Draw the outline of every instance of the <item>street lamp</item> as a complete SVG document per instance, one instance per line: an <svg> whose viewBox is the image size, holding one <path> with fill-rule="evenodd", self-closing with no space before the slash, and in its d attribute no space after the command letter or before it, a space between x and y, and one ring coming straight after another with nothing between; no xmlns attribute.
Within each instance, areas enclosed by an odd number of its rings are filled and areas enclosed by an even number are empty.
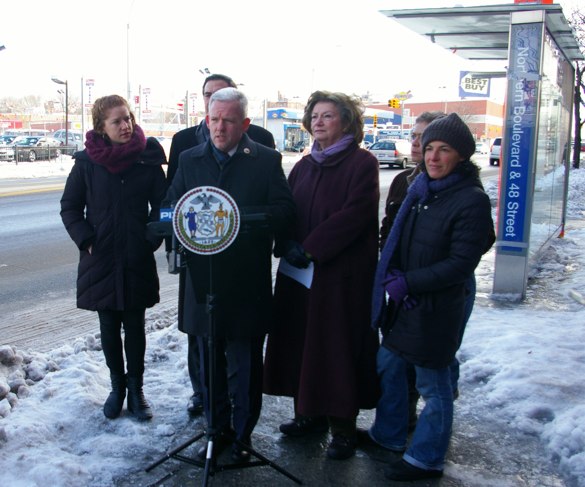
<svg viewBox="0 0 585 487"><path fill-rule="evenodd" d="M56 83L61 85L65 85L65 145L68 145L69 141L68 136L68 84L67 80L63 81L55 77L51 78L51 80Z"/></svg>

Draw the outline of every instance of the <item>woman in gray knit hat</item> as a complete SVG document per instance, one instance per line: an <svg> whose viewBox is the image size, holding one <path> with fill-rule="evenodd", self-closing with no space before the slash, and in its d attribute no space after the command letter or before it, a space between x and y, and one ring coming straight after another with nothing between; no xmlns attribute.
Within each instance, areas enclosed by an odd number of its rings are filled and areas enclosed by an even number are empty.
<svg viewBox="0 0 585 487"><path fill-rule="evenodd" d="M399 481L441 477L450 438L453 415L453 391L450 378L449 368L459 345L459 327L463 320L466 282L473 273L482 256L491 246L495 240L490 202L479 179L479 168L469 160L476 148L473 136L464 122L454 113L432 122L423 133L422 144L424 159L423 171L410 186L406 198L401 206L381 254L377 269L373 295L372 326L382 329L383 342L376 359L383 394L377 406L375 420L368 433L375 442L399 456L384 473L388 479ZM416 368L416 386L425 403L410 443L407 445L408 427L408 393L406 368L410 364Z"/></svg>

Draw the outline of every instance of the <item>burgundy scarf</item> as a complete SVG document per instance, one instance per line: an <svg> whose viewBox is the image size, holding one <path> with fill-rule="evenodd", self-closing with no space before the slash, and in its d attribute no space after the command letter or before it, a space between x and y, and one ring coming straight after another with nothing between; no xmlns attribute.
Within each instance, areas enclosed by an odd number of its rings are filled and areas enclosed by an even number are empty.
<svg viewBox="0 0 585 487"><path fill-rule="evenodd" d="M139 154L145 150L146 146L146 139L143 130L137 125L135 125L131 140L123 144L112 144L110 140L92 129L86 133L86 140L85 144L88 155L96 163L105 167L110 173L115 174L121 173L137 162Z"/></svg>

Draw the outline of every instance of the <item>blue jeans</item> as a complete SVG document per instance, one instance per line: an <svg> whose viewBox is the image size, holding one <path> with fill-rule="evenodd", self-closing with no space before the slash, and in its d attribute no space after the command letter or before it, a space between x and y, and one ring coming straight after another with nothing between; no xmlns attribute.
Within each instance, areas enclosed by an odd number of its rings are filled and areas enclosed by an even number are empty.
<svg viewBox="0 0 585 487"><path fill-rule="evenodd" d="M410 444L403 457L409 463L417 467L428 470L442 470L450 439L453 419L453 394L449 367L438 369L432 369L415 366L416 374L416 387L425 401L425 405L420 415ZM374 423L369 432L374 441L391 450L404 450L407 444L408 426L408 404L407 361L385 347L380 347L377 356L377 369L381 384L382 394L377 406Z"/></svg>

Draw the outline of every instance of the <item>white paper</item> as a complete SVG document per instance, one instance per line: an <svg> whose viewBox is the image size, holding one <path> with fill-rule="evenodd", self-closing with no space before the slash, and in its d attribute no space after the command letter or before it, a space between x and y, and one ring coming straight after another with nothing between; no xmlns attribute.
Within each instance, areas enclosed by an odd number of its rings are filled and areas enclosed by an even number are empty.
<svg viewBox="0 0 585 487"><path fill-rule="evenodd" d="M312 282L314 269L314 263L312 261L307 268L302 269L291 265L285 258L281 258L279 266L278 271L279 272L295 280L310 290Z"/></svg>

